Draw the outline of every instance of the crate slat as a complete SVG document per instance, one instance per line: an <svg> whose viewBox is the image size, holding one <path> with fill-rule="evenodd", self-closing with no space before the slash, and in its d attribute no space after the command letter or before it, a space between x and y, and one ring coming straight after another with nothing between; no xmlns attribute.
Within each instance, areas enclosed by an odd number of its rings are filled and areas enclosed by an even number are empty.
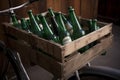
<svg viewBox="0 0 120 80"><path fill-rule="evenodd" d="M25 32L27 31L21 30L15 27L8 23L3 23L3 26L4 24L6 34L16 38L19 39L24 40L29 43L29 33Z"/></svg>
<svg viewBox="0 0 120 80"><path fill-rule="evenodd" d="M37 53L37 59L38 63L37 61L38 64L36 64L42 67L47 70L47 71L51 73L57 77L59 77L57 78L63 77L63 71L64 65L62 63L58 62L51 57L50 56L46 56L45 54L38 52Z"/></svg>
<svg viewBox="0 0 120 80"><path fill-rule="evenodd" d="M111 45L112 41L112 36L113 35L109 36L106 38L101 40L101 41L102 42L97 45L93 47L84 53L82 54L77 54L74 58L70 58L72 59L66 62L65 63L64 72L64 76L69 76L72 72L76 72L74 71L79 69L89 62L95 58L99 55Z"/></svg>
<svg viewBox="0 0 120 80"><path fill-rule="evenodd" d="M0 34L6 33L3 31L5 30L3 26L0 26Z"/></svg>
<svg viewBox="0 0 120 80"><path fill-rule="evenodd" d="M5 24L6 26L10 26L9 27L5 27L7 28L7 32L8 34L13 36L19 39L25 40L27 42L33 46L36 47L40 48L42 50L50 55L51 55L59 61L63 62L63 59L62 58L69 55L79 49L92 42L110 33L112 28L112 26L111 28L112 24L109 24L96 31L93 32L78 39L73 41L72 42L67 44L63 46L55 43L53 41L53 43L49 41L38 37L38 36L30 34L24 31L17 29L13 27L12 28L9 24Z"/></svg>
<svg viewBox="0 0 120 80"><path fill-rule="evenodd" d="M72 42L65 45L64 46L64 56L70 55L70 54L79 49L83 47L96 40L101 38L110 33L111 33L112 25L113 24L109 24L105 26L100 29L90 33L90 34L84 36L76 40L75 40Z"/></svg>
<svg viewBox="0 0 120 80"><path fill-rule="evenodd" d="M49 41L38 37L33 35L30 37L31 41L30 44L31 42L32 46L39 48L43 51L47 53L47 54L52 56L53 57L57 60L63 62L62 57L63 59L62 51L63 53L62 47L64 47L59 44L52 42Z"/></svg>

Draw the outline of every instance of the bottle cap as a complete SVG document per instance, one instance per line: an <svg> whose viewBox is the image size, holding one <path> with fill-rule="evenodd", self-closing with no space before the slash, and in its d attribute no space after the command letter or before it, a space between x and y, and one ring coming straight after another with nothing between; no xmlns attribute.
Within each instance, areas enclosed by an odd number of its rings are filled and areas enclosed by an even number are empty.
<svg viewBox="0 0 120 80"><path fill-rule="evenodd" d="M74 11L74 9L71 5L68 9L70 10L68 11Z"/></svg>
<svg viewBox="0 0 120 80"><path fill-rule="evenodd" d="M32 10L29 10L28 13L32 13Z"/></svg>

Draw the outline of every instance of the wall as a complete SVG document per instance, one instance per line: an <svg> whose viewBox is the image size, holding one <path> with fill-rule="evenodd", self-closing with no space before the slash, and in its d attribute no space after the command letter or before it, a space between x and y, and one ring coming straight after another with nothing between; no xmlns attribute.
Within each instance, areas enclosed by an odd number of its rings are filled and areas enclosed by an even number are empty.
<svg viewBox="0 0 120 80"><path fill-rule="evenodd" d="M99 0L98 11L98 18L101 20L109 22L114 22L119 24L120 26L120 0Z"/></svg>

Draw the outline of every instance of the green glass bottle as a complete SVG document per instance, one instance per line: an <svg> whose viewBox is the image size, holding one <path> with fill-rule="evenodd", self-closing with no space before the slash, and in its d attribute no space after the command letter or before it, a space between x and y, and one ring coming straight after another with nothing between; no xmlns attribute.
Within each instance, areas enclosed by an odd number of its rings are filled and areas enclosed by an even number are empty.
<svg viewBox="0 0 120 80"><path fill-rule="evenodd" d="M43 35L43 33L38 24L34 17L33 12L32 14L32 10L29 10L28 13L31 25L30 31L39 36L39 37L43 37L42 33Z"/></svg>
<svg viewBox="0 0 120 80"><path fill-rule="evenodd" d="M73 33L73 28L71 24L62 13L62 17L65 24L66 29L67 29L71 36Z"/></svg>
<svg viewBox="0 0 120 80"><path fill-rule="evenodd" d="M29 31L26 20L24 19L26 18L21 18L21 25L22 29L28 32Z"/></svg>
<svg viewBox="0 0 120 80"><path fill-rule="evenodd" d="M41 30L43 30L43 26L41 24L40 20L38 16L40 15L38 14L34 16L36 21L37 21L38 24Z"/></svg>
<svg viewBox="0 0 120 80"><path fill-rule="evenodd" d="M77 18L73 8L70 6L69 9L69 16L71 23L73 27L73 32L72 39L74 40L79 38L85 35L85 32L82 28ZM78 50L81 54L82 53L86 51L88 48L89 50L89 46L87 44L86 46Z"/></svg>
<svg viewBox="0 0 120 80"><path fill-rule="evenodd" d="M91 32L95 31L99 29L99 26L97 24L97 19L90 19L89 22L90 28L90 32ZM90 42L90 46L89 44L90 48L96 45L97 44L97 40L91 43Z"/></svg>
<svg viewBox="0 0 120 80"><path fill-rule="evenodd" d="M56 17L55 15L56 19L57 23L58 23L59 29L58 29L60 33L59 37L61 42L61 44L66 44L72 41L70 35L66 29L61 15L61 12L56 13Z"/></svg>
<svg viewBox="0 0 120 80"><path fill-rule="evenodd" d="M97 19L93 19L93 21L92 21L96 31L97 30L100 28L97 24Z"/></svg>
<svg viewBox="0 0 120 80"><path fill-rule="evenodd" d="M49 12L52 25L54 34L57 36L61 35L60 34L58 28L59 30L59 27L56 21L54 11L50 8L49 7L48 12Z"/></svg>
<svg viewBox="0 0 120 80"><path fill-rule="evenodd" d="M18 21L15 14L11 14L12 25L20 29L21 29L20 23Z"/></svg>
<svg viewBox="0 0 120 80"><path fill-rule="evenodd" d="M36 15L34 16L36 21L37 21L38 24L40 24L40 20L38 16L39 15Z"/></svg>
<svg viewBox="0 0 120 80"><path fill-rule="evenodd" d="M31 30L31 24L29 19L27 19L26 22L29 32L33 32L29 30Z"/></svg>
<svg viewBox="0 0 120 80"><path fill-rule="evenodd" d="M90 28L90 32L92 32L98 30L99 28L97 24L97 19L91 19L89 20Z"/></svg>
<svg viewBox="0 0 120 80"><path fill-rule="evenodd" d="M92 26L92 19L90 19L87 21L88 25L87 28L88 26L88 34L92 32L94 30Z"/></svg>
<svg viewBox="0 0 120 80"><path fill-rule="evenodd" d="M44 16L43 15L39 15L39 18L43 26L44 35L45 39L50 40L52 40L58 43L59 41L55 35L54 35L47 22Z"/></svg>
<svg viewBox="0 0 120 80"><path fill-rule="evenodd" d="M89 22L90 27L89 25L90 29L88 30L91 32L98 30L100 28L97 24L97 19L90 19ZM94 46L99 42L97 40L89 44L89 48L93 47ZM103 51L101 55L106 55L107 51L104 51L104 53Z"/></svg>
<svg viewBox="0 0 120 80"><path fill-rule="evenodd" d="M71 23L73 27L73 33L72 37L74 40L81 37L85 35L85 32L81 27L80 23L79 23L73 8L70 6L69 9L69 15Z"/></svg>
<svg viewBox="0 0 120 80"><path fill-rule="evenodd" d="M79 23L73 8L71 7L69 7L69 15L71 23L73 26L73 38L74 40L81 37L85 35L85 32L81 27L80 23Z"/></svg>

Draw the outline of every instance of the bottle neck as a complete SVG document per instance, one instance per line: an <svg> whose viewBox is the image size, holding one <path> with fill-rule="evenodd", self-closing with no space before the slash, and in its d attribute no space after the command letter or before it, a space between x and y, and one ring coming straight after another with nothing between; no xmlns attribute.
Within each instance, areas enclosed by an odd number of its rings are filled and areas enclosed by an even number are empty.
<svg viewBox="0 0 120 80"><path fill-rule="evenodd" d="M54 17L55 17L55 15L52 9L50 7L48 10L51 16Z"/></svg>
<svg viewBox="0 0 120 80"><path fill-rule="evenodd" d="M48 37L52 37L54 35L47 22L44 16L40 15L39 16L39 17L43 26L44 35L45 33L47 36Z"/></svg>
<svg viewBox="0 0 120 80"><path fill-rule="evenodd" d="M11 15L13 27L14 26L18 28L21 29L21 26L16 17L15 14L13 14Z"/></svg>
<svg viewBox="0 0 120 80"><path fill-rule="evenodd" d="M74 9L70 9L69 12L69 13L71 20L72 25L73 23L73 29L76 30L81 30L82 29L81 26L78 21L76 15L74 11Z"/></svg>
<svg viewBox="0 0 120 80"><path fill-rule="evenodd" d="M68 31L73 30L72 28L73 28L70 22L66 19L64 15L62 15L62 18L65 24L66 28Z"/></svg>
<svg viewBox="0 0 120 80"><path fill-rule="evenodd" d="M37 21L38 24L40 24L40 20L38 16L39 15L36 15L34 16L36 21Z"/></svg>
<svg viewBox="0 0 120 80"><path fill-rule="evenodd" d="M34 29L35 27L37 31L41 31L40 27L39 26L32 13L32 10L29 10L28 14L30 19L31 25L31 27L32 25Z"/></svg>
<svg viewBox="0 0 120 80"><path fill-rule="evenodd" d="M18 22L14 13L11 17L12 19L13 25L14 23L18 24Z"/></svg>
<svg viewBox="0 0 120 80"><path fill-rule="evenodd" d="M30 20L28 18L27 20L27 25L30 29L31 25Z"/></svg>
<svg viewBox="0 0 120 80"><path fill-rule="evenodd" d="M34 16L33 15L31 9L28 13L30 19L35 20Z"/></svg>
<svg viewBox="0 0 120 80"><path fill-rule="evenodd" d="M97 25L97 19L93 19L92 22L93 25L92 25L94 28L94 30L98 30L99 28Z"/></svg>
<svg viewBox="0 0 120 80"><path fill-rule="evenodd" d="M67 31L65 27L64 23L62 19L61 13L59 12L60 13L56 13L56 19L60 29L66 32Z"/></svg>
<svg viewBox="0 0 120 80"><path fill-rule="evenodd" d="M93 22L92 24L92 19L89 19L88 23L89 25L89 32L90 32L94 31Z"/></svg>
<svg viewBox="0 0 120 80"><path fill-rule="evenodd" d="M63 14L61 15L64 22L67 23L68 22L64 15Z"/></svg>
<svg viewBox="0 0 120 80"><path fill-rule="evenodd" d="M23 30L27 30L27 26L26 22L24 18L22 18L21 21L21 25Z"/></svg>

